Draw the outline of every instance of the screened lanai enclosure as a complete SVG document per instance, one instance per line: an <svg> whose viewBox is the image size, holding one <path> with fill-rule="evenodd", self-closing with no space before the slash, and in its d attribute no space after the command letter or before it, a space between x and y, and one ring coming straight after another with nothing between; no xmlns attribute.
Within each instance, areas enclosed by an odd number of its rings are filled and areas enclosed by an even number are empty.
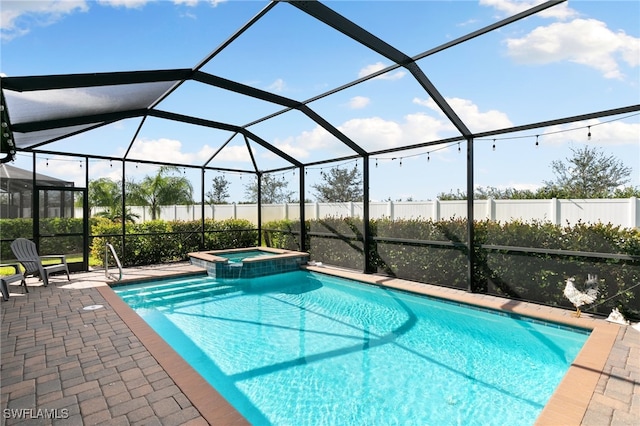
<svg viewBox="0 0 640 426"><path fill-rule="evenodd" d="M106 242L113 243L124 265L184 260L189 251L264 245L310 252L312 261L356 270L571 308L561 291L568 276L584 283L589 274L598 275L601 291L598 301L585 310L605 314L618 306L631 318L640 316L640 206L636 197L640 182L639 5L635 2L383 2L256 1L190 5L162 2L130 10L118 17L106 4L90 4L104 17L104 27L87 29L77 17L55 25L77 25L80 32L61 45L46 46L58 60L42 60L16 43L15 51L3 47L2 104L2 163L29 176L25 185L33 195L21 194L20 214L8 214L16 199L3 174L2 258L10 260L9 242L18 237L33 238L43 255L65 249L77 271L101 266ZM580 152L601 153L626 165L622 183L631 190L621 204L610 196L501 199L481 194L507 188L531 194L553 181L559 163ZM164 180L186 183L189 200L164 203L134 194L132 188ZM328 198L321 189L336 188L346 174L350 190ZM64 215L50 203L65 201L74 205L74 215ZM176 8L172 21L156 19L159 8ZM613 3L626 11L615 16L602 7ZM111 33L117 21L125 42L116 41ZM179 209L185 213L176 220L162 220ZM572 211L577 220L565 220L560 211Z"/></svg>

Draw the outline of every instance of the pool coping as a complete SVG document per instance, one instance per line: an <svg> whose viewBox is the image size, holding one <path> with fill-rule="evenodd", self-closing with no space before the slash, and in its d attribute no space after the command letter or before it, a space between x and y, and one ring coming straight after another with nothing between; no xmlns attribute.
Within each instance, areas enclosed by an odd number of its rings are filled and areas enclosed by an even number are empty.
<svg viewBox="0 0 640 426"><path fill-rule="evenodd" d="M264 258L257 257L249 258L243 260L244 263L261 262L271 260L274 258L285 258L305 256L309 257L309 253L280 249L264 247L250 247L244 248L218 250L212 250L196 252L191 252L186 255L190 258L194 258L214 263L228 263L228 259L220 256L216 256L216 253L237 253L253 251L261 251L271 253L275 255Z"/></svg>
<svg viewBox="0 0 640 426"><path fill-rule="evenodd" d="M116 294L110 285L96 288L107 302L134 334L141 342L209 424L224 425L248 425L247 420L231 405L167 343L130 307ZM118 284L131 284L150 280L131 280L131 281Z"/></svg>
<svg viewBox="0 0 640 426"><path fill-rule="evenodd" d="M559 385L536 420L536 425L581 424L618 333L620 325L604 321L600 318L584 313L581 318L572 317L570 311L536 304L481 294L471 293L458 289L437 286L377 275L365 274L341 268L321 266L303 266L302 269L346 278L378 286L401 290L464 304L526 316L545 321L591 330L589 337ZM231 425L248 424L247 420L190 366L139 316L108 286L98 287L100 293L159 363L210 424L227 424Z"/></svg>

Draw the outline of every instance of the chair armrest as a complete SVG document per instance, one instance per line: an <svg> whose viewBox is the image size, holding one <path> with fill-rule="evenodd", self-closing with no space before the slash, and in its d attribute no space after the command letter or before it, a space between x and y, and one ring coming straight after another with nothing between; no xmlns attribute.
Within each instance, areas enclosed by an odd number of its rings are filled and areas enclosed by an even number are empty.
<svg viewBox="0 0 640 426"><path fill-rule="evenodd" d="M20 264L18 263L8 263L6 264L0 264L0 267L13 267L15 271L15 274L22 274L22 272L20 268Z"/></svg>

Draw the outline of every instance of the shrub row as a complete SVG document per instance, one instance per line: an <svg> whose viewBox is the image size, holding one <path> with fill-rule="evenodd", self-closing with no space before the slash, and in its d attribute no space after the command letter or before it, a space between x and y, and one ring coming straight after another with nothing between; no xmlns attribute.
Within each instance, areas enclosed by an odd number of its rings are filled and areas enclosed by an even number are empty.
<svg viewBox="0 0 640 426"><path fill-rule="evenodd" d="M42 238L40 242L40 251L41 255L63 253L74 254L82 252L82 237L66 236L64 237L56 237ZM82 234L83 230L83 221L79 218L51 218L51 219L40 219L40 233L43 235L52 235L74 233ZM31 239L33 235L33 220L29 218L20 218L16 219L0 219L0 229L3 240L11 240L21 237ZM1 259L13 259L14 256L10 249L10 241L6 241L1 244L0 253Z"/></svg>
<svg viewBox="0 0 640 426"><path fill-rule="evenodd" d="M112 243L124 266L144 265L186 260L189 252L204 250L211 250L255 246L258 240L258 234L251 222L241 219L230 219L221 221L205 220L204 247L201 243L202 235L200 221L172 221L168 222L159 220L127 225L125 236L125 252L122 252L121 226L106 219L96 221L92 228L91 255L100 259L104 258L106 242Z"/></svg>
<svg viewBox="0 0 640 426"><path fill-rule="evenodd" d="M150 221L138 224L127 224L125 236L125 252L122 254L122 225L100 217L91 217L90 222L90 244L91 256L100 260L104 259L106 241L114 246L124 266L144 265L182 260L186 260L188 252L194 251L253 246L257 244L258 236L253 224L246 220L229 219L220 221L205 220L204 246L202 247L201 221ZM18 237L33 238L33 219L0 219L3 243L1 247L2 259L14 259L13 254L10 249L10 241ZM40 254L64 253L69 255L82 253L82 237L66 236L62 237L40 238ZM52 235L70 233L82 233L83 221L79 218L40 219L40 230L43 235Z"/></svg>
<svg viewBox="0 0 640 426"><path fill-rule="evenodd" d="M473 272L474 290L557 306L572 307L562 294L566 278L575 276L579 286L589 274L597 274L600 280L601 295L595 304L597 312L605 313L615 306L632 318L640 318L640 288L634 286L640 283L640 262L584 256L568 256L488 249L484 245L620 254L640 256L640 231L607 224L579 224L564 227L545 222L526 223L519 221L499 223L486 220L475 222L475 268ZM437 221L417 219L392 221L387 219L369 221L372 239L367 256L374 272L416 281L467 289L466 219ZM138 224L127 224L125 236L125 252L122 253L121 225L104 218L91 218L91 255L98 259L104 259L105 241L113 244L124 266L141 265L185 260L187 252L253 246L258 242L257 232L249 221L232 219L220 221L206 220L203 245L200 221L151 221ZM334 265L364 270L365 260L363 237L364 224L360 218L329 218L306 222L307 238L304 247L300 247L299 238L300 222L281 220L264 224L263 243L272 247L309 251L314 260ZM77 236L41 239L41 253L76 253L81 251ZM32 219L0 219L3 240L32 236ZM82 219L63 219L41 220L42 233L82 232ZM2 259L12 259L8 243L2 243ZM389 239L408 239L416 242L396 242ZM425 245L416 240L432 242Z"/></svg>
<svg viewBox="0 0 640 426"><path fill-rule="evenodd" d="M563 294L566 279L575 275L577 286L582 285L589 274L598 274L601 294L592 307L595 312L608 313L614 307L619 307L629 318L640 318L640 287L631 288L640 283L640 261L610 259L586 256L570 256L489 249L486 245L526 248L530 247L596 253L607 253L640 256L640 231L607 224L579 224L564 227L544 222L527 223L516 221L502 224L486 220L475 222L475 242L474 253L477 265L472 273L474 291L482 292L556 306L573 307ZM374 272L421 282L466 289L468 269L466 241L466 219L455 219L435 222L430 220L395 220L382 219L369 221L373 241L368 256ZM365 256L362 234L363 222L356 218L334 218L307 222L307 248L314 260L345 267L364 269ZM292 232L300 229L300 224L292 221L278 221L264 224L270 243L276 247L288 248L299 244ZM391 238L414 240L408 243L385 240ZM333 239L315 233L334 233ZM429 241L427 246L415 240Z"/></svg>

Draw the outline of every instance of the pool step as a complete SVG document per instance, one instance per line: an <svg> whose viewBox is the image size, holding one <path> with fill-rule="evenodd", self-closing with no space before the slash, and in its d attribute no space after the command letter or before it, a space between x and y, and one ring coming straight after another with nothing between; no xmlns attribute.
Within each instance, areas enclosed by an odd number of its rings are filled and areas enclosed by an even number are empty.
<svg viewBox="0 0 640 426"><path fill-rule="evenodd" d="M157 286L147 289L146 288L133 290L129 293L125 292L118 294L126 303L135 308L145 304L163 305L169 303L173 304L202 299L229 293L240 291L242 288L235 283L226 283L214 282L209 279L204 279L198 282L191 282L185 285L162 286L162 288L157 288Z"/></svg>
<svg viewBox="0 0 640 426"><path fill-rule="evenodd" d="M124 299L131 296L144 296L153 294L155 295L170 294L178 292L182 292L199 289L212 287L212 285L219 284L206 277L200 278L202 279L184 281L183 283L179 282L156 284L145 287L140 287L128 290L121 291L117 291L120 296Z"/></svg>

